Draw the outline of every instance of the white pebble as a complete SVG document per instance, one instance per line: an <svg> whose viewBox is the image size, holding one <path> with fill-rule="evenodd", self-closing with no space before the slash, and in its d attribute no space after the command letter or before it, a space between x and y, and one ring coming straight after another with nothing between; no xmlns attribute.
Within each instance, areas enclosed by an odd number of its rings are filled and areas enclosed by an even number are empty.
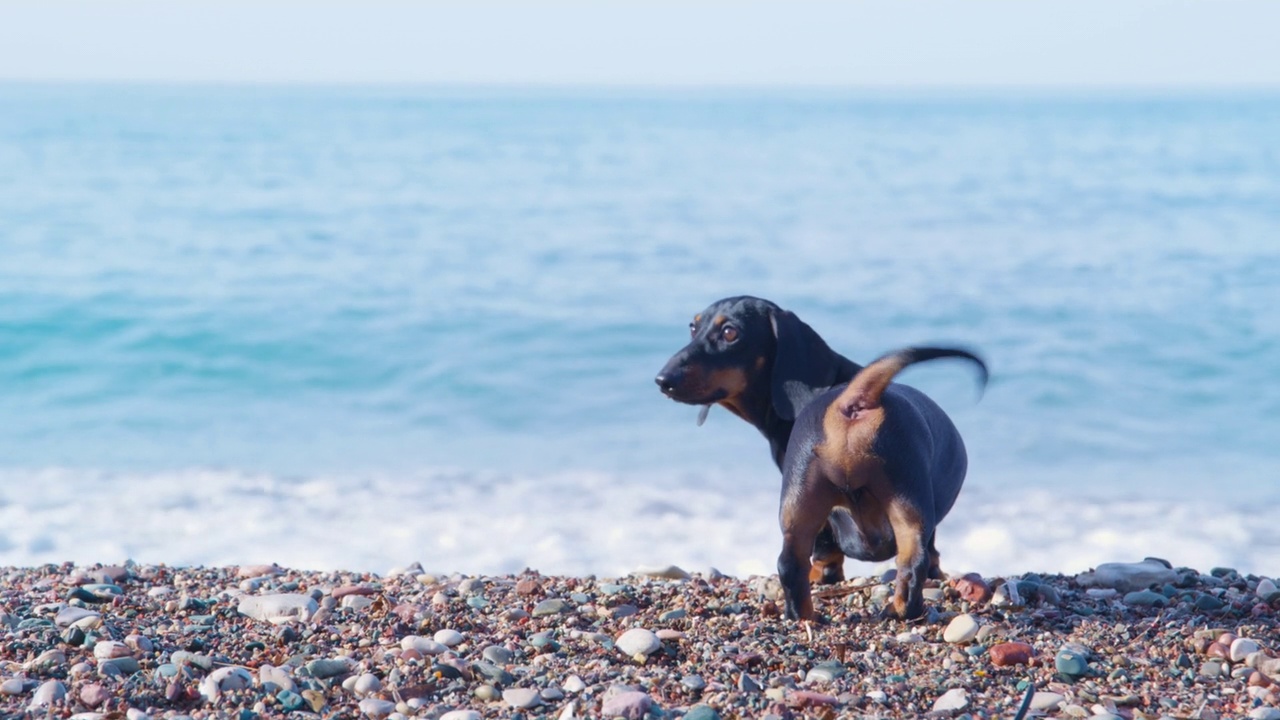
<svg viewBox="0 0 1280 720"><path fill-rule="evenodd" d="M199 688L202 695L211 700L215 700L219 698L222 692L245 689L253 685L253 675L245 668L236 666L220 667L210 673L201 683Z"/></svg>
<svg viewBox="0 0 1280 720"><path fill-rule="evenodd" d="M586 689L586 683L576 674L571 675L564 681L563 686L564 691L573 694L577 694Z"/></svg>
<svg viewBox="0 0 1280 720"><path fill-rule="evenodd" d="M948 625L943 634L943 639L947 642L957 644L969 643L976 637L980 627L976 618L966 613L955 617Z"/></svg>
<svg viewBox="0 0 1280 720"><path fill-rule="evenodd" d="M1233 663L1237 663L1243 661L1251 654L1260 650L1260 646L1255 640L1248 638L1237 638L1231 643L1229 651L1230 658Z"/></svg>
<svg viewBox="0 0 1280 720"><path fill-rule="evenodd" d="M310 595L296 594L272 594L257 596L248 595L241 598L238 605L238 611L242 614L257 620L280 624L296 621L307 622L318 611L318 604Z"/></svg>
<svg viewBox="0 0 1280 720"><path fill-rule="evenodd" d="M661 648L661 641L652 631L642 628L632 628L618 637L615 642L617 648L629 656L642 655L649 655Z"/></svg>
<svg viewBox="0 0 1280 720"><path fill-rule="evenodd" d="M451 648L463 642L464 638L462 634L456 630L450 629L443 629L436 632L433 637L434 641Z"/></svg>
<svg viewBox="0 0 1280 720"><path fill-rule="evenodd" d="M373 718L383 718L392 714L396 709L396 705L394 702L373 698L367 698L360 701L358 707L361 712Z"/></svg>
<svg viewBox="0 0 1280 720"><path fill-rule="evenodd" d="M405 637L401 641L401 648L405 650L412 649L417 651L425 655L439 655L447 650L446 646L429 638L416 635L410 635Z"/></svg>
<svg viewBox="0 0 1280 720"><path fill-rule="evenodd" d="M963 709L968 706L968 700L966 691L962 688L954 688L949 690L937 699L933 706L933 711L938 712L944 712L955 711Z"/></svg>
<svg viewBox="0 0 1280 720"><path fill-rule="evenodd" d="M1260 598L1265 599L1277 591L1277 585L1270 579L1264 578L1259 581L1256 590L1256 595Z"/></svg>
<svg viewBox="0 0 1280 720"><path fill-rule="evenodd" d="M449 711L440 716L439 720L481 720L482 716L479 712L472 710L459 709Z"/></svg>
<svg viewBox="0 0 1280 720"><path fill-rule="evenodd" d="M382 688L381 682L377 676L371 673L364 673L357 678L353 688L354 692L361 697L377 692Z"/></svg>
<svg viewBox="0 0 1280 720"><path fill-rule="evenodd" d="M27 708L33 711L39 708L48 706L66 698L66 688L62 683L56 680L48 680L40 685L36 690Z"/></svg>
<svg viewBox="0 0 1280 720"><path fill-rule="evenodd" d="M100 641L95 644L93 651L94 657L100 659L110 659L131 656L131 649L125 643L114 641Z"/></svg>
<svg viewBox="0 0 1280 720"><path fill-rule="evenodd" d="M524 688L511 688L503 691L502 696L503 700L513 707L521 709L531 708L541 704L541 698L537 689Z"/></svg>

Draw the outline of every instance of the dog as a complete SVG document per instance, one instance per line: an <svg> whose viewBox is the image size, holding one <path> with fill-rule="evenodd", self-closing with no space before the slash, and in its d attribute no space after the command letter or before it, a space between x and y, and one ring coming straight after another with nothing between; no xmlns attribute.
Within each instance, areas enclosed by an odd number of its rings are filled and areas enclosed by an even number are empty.
<svg viewBox="0 0 1280 720"><path fill-rule="evenodd" d="M810 553L823 526L830 527L843 554L864 561L883 561L896 556L897 575L892 603L885 606L885 615L910 621L924 613L923 589L926 576L940 577L935 539L936 527L952 508L965 477L967 458L959 433L943 411L923 393L909 386L891 383L895 375L909 365L941 358L962 358L977 365L983 389L987 383L989 370L981 358L965 349L917 347L892 352L863 367L847 385L822 392L798 413L782 464L783 477L779 516L784 545L778 560L779 577L785 593L785 615L791 619L815 619L810 590Z"/></svg>
<svg viewBox="0 0 1280 720"><path fill-rule="evenodd" d="M831 349L818 333L792 313L765 299L747 296L735 296L719 300L694 317L689 326L691 341L669 360L654 379L663 393L677 402L703 406L697 422L701 426L712 404L720 405L758 429L767 439L774 462L780 470L797 413L823 390L850 381L862 367ZM822 530L813 549L812 580L830 585L842 581L844 556L829 527Z"/></svg>

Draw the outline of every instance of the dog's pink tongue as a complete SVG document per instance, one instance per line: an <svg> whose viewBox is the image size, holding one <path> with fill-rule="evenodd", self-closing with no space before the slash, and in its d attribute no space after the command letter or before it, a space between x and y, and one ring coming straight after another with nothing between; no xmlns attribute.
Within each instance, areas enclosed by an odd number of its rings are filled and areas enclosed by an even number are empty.
<svg viewBox="0 0 1280 720"><path fill-rule="evenodd" d="M707 404L702 406L697 418L697 426L701 427L704 423L708 415L711 408L711 404Z"/></svg>

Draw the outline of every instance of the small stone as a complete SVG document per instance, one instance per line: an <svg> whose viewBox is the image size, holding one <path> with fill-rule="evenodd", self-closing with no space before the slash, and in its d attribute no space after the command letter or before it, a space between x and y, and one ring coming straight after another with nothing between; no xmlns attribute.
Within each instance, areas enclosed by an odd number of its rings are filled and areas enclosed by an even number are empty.
<svg viewBox="0 0 1280 720"><path fill-rule="evenodd" d="M328 659L320 658L309 662L304 666L308 674L312 677L322 679L338 676L350 672L351 668L351 662L346 659Z"/></svg>
<svg viewBox="0 0 1280 720"><path fill-rule="evenodd" d="M529 688L511 688L503 691L501 695L502 699L509 705L518 709L526 709L535 707L541 704L541 698L538 690Z"/></svg>
<svg viewBox="0 0 1280 720"><path fill-rule="evenodd" d="M1150 590L1140 590L1126 593L1122 601L1127 605L1139 607L1164 607L1168 601L1164 595Z"/></svg>
<svg viewBox="0 0 1280 720"><path fill-rule="evenodd" d="M805 679L805 683L810 684L829 684L833 682L838 678L846 674L847 670L843 663L832 661L827 661L818 664L811 668L806 674Z"/></svg>
<svg viewBox="0 0 1280 720"><path fill-rule="evenodd" d="M678 608L676 609L670 610L663 613L658 617L660 621L666 622L685 618L688 612L682 608Z"/></svg>
<svg viewBox="0 0 1280 720"><path fill-rule="evenodd" d="M1162 562L1154 558L1138 563L1106 563L1099 566L1094 571L1082 573L1077 576L1077 582L1084 587L1105 587L1114 588L1122 592L1136 591L1150 586L1177 581L1177 573Z"/></svg>
<svg viewBox="0 0 1280 720"><path fill-rule="evenodd" d="M482 716L478 711L463 709L457 709L443 713L438 720L482 720Z"/></svg>
<svg viewBox="0 0 1280 720"><path fill-rule="evenodd" d="M1262 706L1250 710L1247 717L1251 720L1280 720L1280 708Z"/></svg>
<svg viewBox="0 0 1280 720"><path fill-rule="evenodd" d="M1055 655L1055 669L1062 675L1071 679L1082 677L1088 672L1087 655L1071 648L1064 647Z"/></svg>
<svg viewBox="0 0 1280 720"><path fill-rule="evenodd" d="M309 621L319 608L318 603L310 595L294 594L273 594L257 596L247 595L240 598L238 609L239 613L258 620L278 624Z"/></svg>
<svg viewBox="0 0 1280 720"><path fill-rule="evenodd" d="M1034 650L1031 645L1019 642L1006 642L992 646L989 651L992 663L997 666L1025 665L1029 663L1034 654Z"/></svg>
<svg viewBox="0 0 1280 720"><path fill-rule="evenodd" d="M258 668L259 684L270 692L291 691L296 690L294 682L286 669L273 666L269 664L264 664Z"/></svg>
<svg viewBox="0 0 1280 720"><path fill-rule="evenodd" d="M306 702L302 696L291 690L282 690L276 696L277 701L286 712L292 712L296 710L300 710Z"/></svg>
<svg viewBox="0 0 1280 720"><path fill-rule="evenodd" d="M637 569L634 574L642 576L665 579L686 580L691 578L689 573L675 565L668 565L664 566L643 566Z"/></svg>
<svg viewBox="0 0 1280 720"><path fill-rule="evenodd" d="M964 709L968 704L968 699L966 691L962 688L953 688L946 692L936 700L932 708L934 712L950 712Z"/></svg>
<svg viewBox="0 0 1280 720"><path fill-rule="evenodd" d="M319 713L327 704L327 700L323 692L312 689L306 689L301 692L301 695L314 712Z"/></svg>
<svg viewBox="0 0 1280 720"><path fill-rule="evenodd" d="M1013 581L1006 581L994 589L991 600L991 604L998 607L1005 607L1014 608L1023 606L1024 601L1018 590L1017 583Z"/></svg>
<svg viewBox="0 0 1280 720"><path fill-rule="evenodd" d="M110 697L103 685L99 683L89 683L80 688L79 696L82 703L91 709L95 709L102 705Z"/></svg>
<svg viewBox="0 0 1280 720"><path fill-rule="evenodd" d="M111 641L99 641L94 645L93 652L95 658L102 659L111 659L131 656L132 652L130 648L123 642Z"/></svg>
<svg viewBox="0 0 1280 720"><path fill-rule="evenodd" d="M66 628L86 619L101 619L101 614L84 608L68 605L59 610L55 618L55 625Z"/></svg>
<svg viewBox="0 0 1280 720"><path fill-rule="evenodd" d="M1030 706L1030 710L1050 710L1058 708L1060 704L1064 702L1065 696L1059 693L1046 691L1038 691L1033 694Z"/></svg>
<svg viewBox="0 0 1280 720"><path fill-rule="evenodd" d="M684 720L722 720L719 714L713 707L703 704L698 704L690 708L684 715Z"/></svg>
<svg viewBox="0 0 1280 720"><path fill-rule="evenodd" d="M562 599L556 598L551 598L539 602L534 608L530 614L534 617L542 617L559 614L565 611L568 607L568 602Z"/></svg>
<svg viewBox="0 0 1280 720"><path fill-rule="evenodd" d="M1231 643L1229 650L1229 659L1233 662L1239 663L1245 660L1250 654L1260 651L1260 646L1255 640L1248 638L1238 638Z"/></svg>
<svg viewBox="0 0 1280 720"><path fill-rule="evenodd" d="M786 693L784 697L787 704L793 707L804 708L838 705L839 701L836 697L812 691L806 690L793 690Z"/></svg>
<svg viewBox="0 0 1280 720"><path fill-rule="evenodd" d="M602 709L602 715L606 718L624 718L628 720L641 720L652 706L652 700L646 693L638 691L625 691L606 697Z"/></svg>
<svg viewBox="0 0 1280 720"><path fill-rule="evenodd" d="M436 632L433 637L434 641L448 647L453 647L463 642L464 638L462 634L456 630L450 629L443 629Z"/></svg>
<svg viewBox="0 0 1280 720"><path fill-rule="evenodd" d="M518 595L527 596L542 594L543 590L537 580L530 578L523 578L515 584L515 591Z"/></svg>
<svg viewBox="0 0 1280 720"><path fill-rule="evenodd" d="M488 684L483 684L475 689L474 694L476 698L486 702L493 702L499 699L501 695L496 688Z"/></svg>
<svg viewBox="0 0 1280 720"><path fill-rule="evenodd" d="M264 576L272 576L280 573L280 568L275 565L269 565L259 564L239 567L237 573L238 577L243 578L252 578Z"/></svg>
<svg viewBox="0 0 1280 720"><path fill-rule="evenodd" d="M553 686L545 688L540 692L540 696L544 701L555 702L564 698L564 692L558 687Z"/></svg>
<svg viewBox="0 0 1280 720"><path fill-rule="evenodd" d="M970 642L976 637L979 629L979 623L975 617L967 613L956 616L948 625L944 631L943 638L947 643L962 644Z"/></svg>
<svg viewBox="0 0 1280 720"><path fill-rule="evenodd" d="M992 598L993 593L991 588L979 574L969 573L954 581L952 585L959 593L962 599L968 602L976 604L987 602Z"/></svg>
<svg viewBox="0 0 1280 720"><path fill-rule="evenodd" d="M653 632L643 628L632 628L621 635L616 639L615 644L618 649L629 656L642 655L649 655L661 648L661 641Z"/></svg>
<svg viewBox="0 0 1280 720"><path fill-rule="evenodd" d="M373 718L385 718L396 711L396 703L386 700L375 698L365 698L359 702L358 708L363 713Z"/></svg>
<svg viewBox="0 0 1280 720"><path fill-rule="evenodd" d="M211 700L217 700L223 692L245 689L252 686L253 678L248 669L236 666L219 667L208 675L200 684L200 691L203 696Z"/></svg>
<svg viewBox="0 0 1280 720"><path fill-rule="evenodd" d="M370 607L374 604L374 599L363 595L348 595L341 598L340 608L359 611Z"/></svg>
<svg viewBox="0 0 1280 720"><path fill-rule="evenodd" d="M1204 678L1213 679L1220 678L1223 674L1223 663L1219 660L1210 660L1201 664L1199 671L1199 675Z"/></svg>
<svg viewBox="0 0 1280 720"><path fill-rule="evenodd" d="M1223 608L1227 604L1211 594L1204 593L1197 596L1194 605L1198 610L1209 612L1215 611Z"/></svg>
<svg viewBox="0 0 1280 720"><path fill-rule="evenodd" d="M484 648L481 655L484 659L497 665L504 665L510 663L514 657L514 653L510 650L504 647L491 645Z"/></svg>
<svg viewBox="0 0 1280 720"><path fill-rule="evenodd" d="M26 689L26 684L23 678L17 677L13 677L0 682L0 695L18 695L24 693Z"/></svg>
<svg viewBox="0 0 1280 720"><path fill-rule="evenodd" d="M1275 594L1278 589L1274 581L1268 578L1262 578L1257 584L1255 592L1256 596L1264 600L1269 600L1271 596Z"/></svg>
<svg viewBox="0 0 1280 720"><path fill-rule="evenodd" d="M700 675L685 675L681 680L681 684L690 690L695 692L699 692L708 686L706 682Z"/></svg>
<svg viewBox="0 0 1280 720"><path fill-rule="evenodd" d="M364 673L356 678L352 690L358 696L363 697L381 690L382 684L379 678L375 675L371 673Z"/></svg>
<svg viewBox="0 0 1280 720"><path fill-rule="evenodd" d="M34 711L40 708L49 706L55 703L60 702L66 698L66 688L59 680L48 680L41 684L36 690L28 706L28 710Z"/></svg>
<svg viewBox="0 0 1280 720"><path fill-rule="evenodd" d="M1214 640L1206 649L1205 654L1212 658L1229 659L1230 655L1230 646Z"/></svg>
<svg viewBox="0 0 1280 720"><path fill-rule="evenodd" d="M563 684L563 690L571 694L578 694L586 689L586 685L580 676L574 674L566 678Z"/></svg>
<svg viewBox="0 0 1280 720"><path fill-rule="evenodd" d="M443 644L432 639L416 635L410 635L402 638L400 645L403 650L414 650L424 655L438 655L445 652L448 648Z"/></svg>

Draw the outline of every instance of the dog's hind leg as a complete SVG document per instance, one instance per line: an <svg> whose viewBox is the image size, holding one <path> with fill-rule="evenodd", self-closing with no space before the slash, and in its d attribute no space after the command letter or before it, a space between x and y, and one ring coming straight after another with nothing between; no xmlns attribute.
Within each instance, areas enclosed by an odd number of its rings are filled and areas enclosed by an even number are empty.
<svg viewBox="0 0 1280 720"><path fill-rule="evenodd" d="M814 545L812 556L812 565L809 575L810 581L826 585L836 584L844 580L843 564L846 554L843 550L830 521L820 531Z"/></svg>
<svg viewBox="0 0 1280 720"><path fill-rule="evenodd" d="M923 588L925 579L930 570L932 556L929 550L929 543L934 531L933 523L928 521L914 505L901 497L891 502L888 509L888 515L894 529L897 547L897 575L891 613L901 619L908 620L920 617L924 612Z"/></svg>

